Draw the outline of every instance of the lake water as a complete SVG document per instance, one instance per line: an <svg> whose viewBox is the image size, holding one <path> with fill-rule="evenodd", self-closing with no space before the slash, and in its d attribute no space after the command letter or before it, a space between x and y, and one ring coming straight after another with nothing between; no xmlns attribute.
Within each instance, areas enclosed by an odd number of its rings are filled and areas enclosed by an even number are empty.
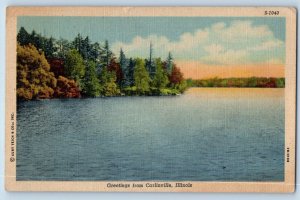
<svg viewBox="0 0 300 200"><path fill-rule="evenodd" d="M17 113L17 180L157 180L232 181L284 181L284 89L208 88L191 88L184 95L178 96L156 97L124 97L50 100L19 102Z"/></svg>

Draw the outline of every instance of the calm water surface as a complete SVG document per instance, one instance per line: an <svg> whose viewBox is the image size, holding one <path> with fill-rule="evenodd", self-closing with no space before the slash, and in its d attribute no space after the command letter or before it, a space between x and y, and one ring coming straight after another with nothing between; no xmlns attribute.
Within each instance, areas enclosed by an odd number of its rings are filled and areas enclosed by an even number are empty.
<svg viewBox="0 0 300 200"><path fill-rule="evenodd" d="M194 88L187 91L184 95L163 97L127 97L50 100L22 102L18 103L17 118L17 180L184 180L207 181L284 181L284 89L225 89Z"/></svg>

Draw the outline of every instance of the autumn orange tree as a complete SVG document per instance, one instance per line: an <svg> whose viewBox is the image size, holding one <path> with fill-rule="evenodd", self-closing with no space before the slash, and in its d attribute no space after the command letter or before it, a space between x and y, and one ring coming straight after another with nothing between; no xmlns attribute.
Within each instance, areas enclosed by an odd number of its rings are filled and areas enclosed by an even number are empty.
<svg viewBox="0 0 300 200"><path fill-rule="evenodd" d="M183 75L179 68L174 64L170 75L169 74L169 79L171 87L172 87L179 90L181 92L182 92L187 88L187 84L185 80L184 79Z"/></svg>
<svg viewBox="0 0 300 200"><path fill-rule="evenodd" d="M121 85L123 78L123 73L119 63L118 64L115 57L113 57L110 62L108 66L107 70L111 72L114 72L116 76L116 82L120 85Z"/></svg>
<svg viewBox="0 0 300 200"><path fill-rule="evenodd" d="M76 82L65 77L61 76L59 76L57 80L57 86L55 90L54 96L58 98L76 98L81 97L80 91L78 86Z"/></svg>
<svg viewBox="0 0 300 200"><path fill-rule="evenodd" d="M44 53L40 53L34 46L30 44L26 46L20 46L18 43L17 48L17 97L20 99L24 99L28 100L30 99L47 98L51 98L54 93L54 89L52 89L56 87L56 79L53 72L50 71L50 66L45 58Z"/></svg>

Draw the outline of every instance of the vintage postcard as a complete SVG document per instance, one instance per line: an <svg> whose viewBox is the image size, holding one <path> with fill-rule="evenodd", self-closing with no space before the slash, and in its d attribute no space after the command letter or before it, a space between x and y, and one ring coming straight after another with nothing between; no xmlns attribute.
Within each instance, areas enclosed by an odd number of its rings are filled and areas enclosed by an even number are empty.
<svg viewBox="0 0 300 200"><path fill-rule="evenodd" d="M11 191L86 191L131 192L293 192L295 187L296 39L296 9L289 7L7 7L6 124L6 190Z"/></svg>

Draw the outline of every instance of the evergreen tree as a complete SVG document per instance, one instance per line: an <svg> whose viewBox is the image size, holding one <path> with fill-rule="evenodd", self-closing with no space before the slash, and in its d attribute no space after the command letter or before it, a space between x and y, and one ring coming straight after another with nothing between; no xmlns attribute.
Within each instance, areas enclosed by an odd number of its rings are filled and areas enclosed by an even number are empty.
<svg viewBox="0 0 300 200"><path fill-rule="evenodd" d="M149 58L150 64L152 64L153 60L152 62L153 57L152 59L153 50L153 46L151 41L150 43L150 48L149 55L150 53Z"/></svg>
<svg viewBox="0 0 300 200"><path fill-rule="evenodd" d="M90 41L88 36L82 41L82 45L81 54L83 58L84 59L86 60L91 59L91 46Z"/></svg>
<svg viewBox="0 0 300 200"><path fill-rule="evenodd" d="M43 37L39 34L38 34L33 30L31 34L28 34L24 27L21 27L19 32L17 36L17 39L20 45L26 45L31 44L35 46L39 51L43 51L47 59L49 58L53 58L55 54L53 53L57 50L54 45L54 38L50 37L49 39L45 37Z"/></svg>
<svg viewBox="0 0 300 200"><path fill-rule="evenodd" d="M109 65L113 56L113 54L110 49L109 44L107 39L105 42L105 43L102 55L101 56L103 63L102 62L103 66L104 67L106 67L106 69Z"/></svg>
<svg viewBox="0 0 300 200"><path fill-rule="evenodd" d="M92 61L88 61L87 64L87 65L84 78L84 84L83 93L88 96L95 97L99 96L101 91L101 89L98 77L97 78L96 67L96 63Z"/></svg>
<svg viewBox="0 0 300 200"><path fill-rule="evenodd" d="M149 53L149 57L148 61L147 59L145 60L146 64L146 68L149 73L151 80L154 77L155 73L155 66L153 60L153 47L152 43L150 43Z"/></svg>
<svg viewBox="0 0 300 200"><path fill-rule="evenodd" d="M127 69L127 73L125 74L127 74L126 79L126 85L131 86L133 86L135 83L134 77L135 65L135 61L131 58L130 57Z"/></svg>
<svg viewBox="0 0 300 200"><path fill-rule="evenodd" d="M160 58L158 58L155 60L156 72L152 82L152 85L158 89L162 89L166 87L166 86L169 82L167 73L166 72L163 68L162 62Z"/></svg>
<svg viewBox="0 0 300 200"><path fill-rule="evenodd" d="M17 40L18 42L21 46L26 45L30 43L30 34L26 31L24 27L21 27L19 31L17 36Z"/></svg>
<svg viewBox="0 0 300 200"><path fill-rule="evenodd" d="M139 94L146 94L150 89L149 85L150 79L149 74L146 69L145 66L145 64L143 60L139 58L138 57L135 61L136 63L134 73L134 77L136 89Z"/></svg>
<svg viewBox="0 0 300 200"><path fill-rule="evenodd" d="M76 37L75 37L73 42L72 43L73 48L79 52L79 54L83 55L82 54L83 40L82 36L78 33Z"/></svg>
<svg viewBox="0 0 300 200"><path fill-rule="evenodd" d="M73 47L78 51L84 60L88 60L92 59L93 54L92 51L92 46L90 40L88 36L83 39L83 38L79 33L75 38L73 42L72 43Z"/></svg>
<svg viewBox="0 0 300 200"><path fill-rule="evenodd" d="M173 58L171 52L169 52L166 62L166 69L168 74L170 75L173 69Z"/></svg>
<svg viewBox="0 0 300 200"><path fill-rule="evenodd" d="M37 49L39 49L41 45L40 43L41 43L39 39L39 37L37 37L37 32L36 34L35 30L33 30L30 35L30 39L29 42L34 45Z"/></svg>
<svg viewBox="0 0 300 200"><path fill-rule="evenodd" d="M126 84L129 83L128 78L129 78L128 73L128 62L124 53L121 47L120 52L119 61L120 67L123 73L123 77L121 83L121 87L125 86L129 86Z"/></svg>
<svg viewBox="0 0 300 200"><path fill-rule="evenodd" d="M55 41L51 36L50 39L42 38L42 48L45 54L46 58L50 59L53 58L54 58L54 55L56 54L53 54L57 51L57 47L55 47L54 43Z"/></svg>
<svg viewBox="0 0 300 200"><path fill-rule="evenodd" d="M67 40L60 38L57 42L56 40L54 45L56 46L55 50L56 50L53 54L55 55L53 56L60 59L64 59L66 58L66 54L72 49L72 43L71 43Z"/></svg>
<svg viewBox="0 0 300 200"><path fill-rule="evenodd" d="M100 64L100 62L101 56L100 56L103 51L103 50L100 45L100 44L96 42L97 43L91 44L89 55L89 59L96 63L96 65Z"/></svg>
<svg viewBox="0 0 300 200"><path fill-rule="evenodd" d="M44 51L45 53L44 49L45 39L39 34L38 34L33 30L31 34L30 35L30 43L34 45L39 51Z"/></svg>

